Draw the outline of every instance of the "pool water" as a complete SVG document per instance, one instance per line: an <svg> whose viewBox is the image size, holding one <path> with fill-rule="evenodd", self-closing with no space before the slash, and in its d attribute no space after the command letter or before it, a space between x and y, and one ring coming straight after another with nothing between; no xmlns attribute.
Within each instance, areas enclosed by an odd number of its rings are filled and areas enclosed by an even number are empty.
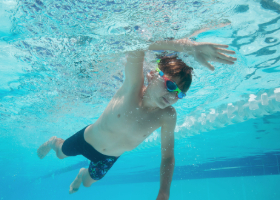
<svg viewBox="0 0 280 200"><path fill-rule="evenodd" d="M169 38L177 39L187 37L200 42L210 42L230 45L229 49L236 51L237 62L231 66L213 63L216 68L214 72L208 71L191 57L183 53L177 55L196 70L192 85L185 99L175 104L178 117L175 133L175 156L176 162L171 189L170 199L214 200L225 199L261 200L265 199L274 200L280 199L279 185L280 159L280 42L280 4L279 0L231 1L227 0L219 1L143 1L125 0L105 1L83 0L79 1L1 0L0 5L0 156L0 199L81 199L92 198L100 200L115 199L129 200L156 199L159 188L160 146L160 130L156 131L134 150L125 153L103 179L88 188L81 186L78 192L72 195L68 194L69 186L76 176L80 168L88 166L88 161L81 156L60 160L52 152L41 161L37 156L36 150L41 144L54 135L65 139L89 124L96 121L116 91L123 84L124 74L125 52L146 47L153 42ZM145 58L144 69L145 73L155 67L156 56L162 52L148 51Z"/></svg>

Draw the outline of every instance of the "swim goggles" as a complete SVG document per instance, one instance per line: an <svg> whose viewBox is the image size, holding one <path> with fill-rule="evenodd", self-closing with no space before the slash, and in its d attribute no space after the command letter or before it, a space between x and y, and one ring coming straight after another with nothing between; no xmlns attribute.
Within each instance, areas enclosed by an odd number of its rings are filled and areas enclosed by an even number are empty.
<svg viewBox="0 0 280 200"><path fill-rule="evenodd" d="M181 99L185 97L187 95L181 91L174 81L171 80L167 78L161 70L160 70L157 66L156 71L160 73L158 74L164 79L165 83L165 85L168 91L172 92L176 92L177 94L177 98ZM159 63L160 61L161 60L156 61Z"/></svg>

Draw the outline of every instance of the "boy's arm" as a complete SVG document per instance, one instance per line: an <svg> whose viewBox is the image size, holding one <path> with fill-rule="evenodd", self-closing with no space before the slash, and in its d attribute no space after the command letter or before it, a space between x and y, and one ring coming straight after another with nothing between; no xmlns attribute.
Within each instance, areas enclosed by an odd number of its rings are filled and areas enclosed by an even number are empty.
<svg viewBox="0 0 280 200"><path fill-rule="evenodd" d="M192 53L194 46L196 42L194 42L189 39L182 39L178 40L172 40L158 41L150 45L148 49L151 50L168 50L172 51L183 52Z"/></svg>
<svg viewBox="0 0 280 200"><path fill-rule="evenodd" d="M149 50L168 50L180 52L185 52L193 56L199 63L213 71L215 69L214 66L209 63L209 61L217 62L225 64L229 64L232 65L237 59L233 57L226 55L227 54L235 54L235 52L230 50L224 49L229 47L226 45L211 43L198 42L192 41L188 39L180 39L178 40L164 41L160 41L153 44L149 46Z"/></svg>
<svg viewBox="0 0 280 200"><path fill-rule="evenodd" d="M132 89L130 88L137 89L135 88L141 89L144 82L143 67L143 63L145 54L144 51L134 51L128 53L127 60L125 67L125 76L124 87Z"/></svg>
<svg viewBox="0 0 280 200"><path fill-rule="evenodd" d="M164 120L163 121L161 129L161 154L162 154L160 170L160 188L157 200L169 200L170 188L173 174L175 162L174 151L174 131L176 124L176 112L174 108L173 107L169 107Z"/></svg>

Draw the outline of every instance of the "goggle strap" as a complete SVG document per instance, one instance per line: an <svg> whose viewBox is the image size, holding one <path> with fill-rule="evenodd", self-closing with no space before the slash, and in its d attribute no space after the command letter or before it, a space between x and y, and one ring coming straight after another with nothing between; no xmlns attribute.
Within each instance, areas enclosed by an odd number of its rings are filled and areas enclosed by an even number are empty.
<svg viewBox="0 0 280 200"><path fill-rule="evenodd" d="M159 72L160 77L161 76L165 75L164 74L157 66L156 71Z"/></svg>

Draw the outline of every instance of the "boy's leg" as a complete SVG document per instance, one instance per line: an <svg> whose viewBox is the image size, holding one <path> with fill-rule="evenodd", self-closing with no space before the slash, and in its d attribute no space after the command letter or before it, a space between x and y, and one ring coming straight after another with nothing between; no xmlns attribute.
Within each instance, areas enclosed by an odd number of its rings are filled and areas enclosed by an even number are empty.
<svg viewBox="0 0 280 200"><path fill-rule="evenodd" d="M81 168L78 175L77 176L70 186L69 194L70 193L71 194L78 191L78 187L79 188L82 182L85 187L90 187L92 184L93 183L103 178L113 165L118 159L120 157L108 156L102 155L106 158L101 160L93 162L95 161L91 161L89 167L90 168L84 169L86 168Z"/></svg>
<svg viewBox="0 0 280 200"><path fill-rule="evenodd" d="M49 152L52 148L55 151L58 158L62 159L67 157L62 151L61 149L64 142L64 140L55 136L52 136L48 141L43 144L38 148L37 153L39 157L39 158L43 159Z"/></svg>
<svg viewBox="0 0 280 200"><path fill-rule="evenodd" d="M71 183L69 193L71 194L77 192L82 182L85 187L90 187L92 184L93 183L97 181L98 180L93 180L90 176L89 172L87 168L81 168L77 176L73 182Z"/></svg>

